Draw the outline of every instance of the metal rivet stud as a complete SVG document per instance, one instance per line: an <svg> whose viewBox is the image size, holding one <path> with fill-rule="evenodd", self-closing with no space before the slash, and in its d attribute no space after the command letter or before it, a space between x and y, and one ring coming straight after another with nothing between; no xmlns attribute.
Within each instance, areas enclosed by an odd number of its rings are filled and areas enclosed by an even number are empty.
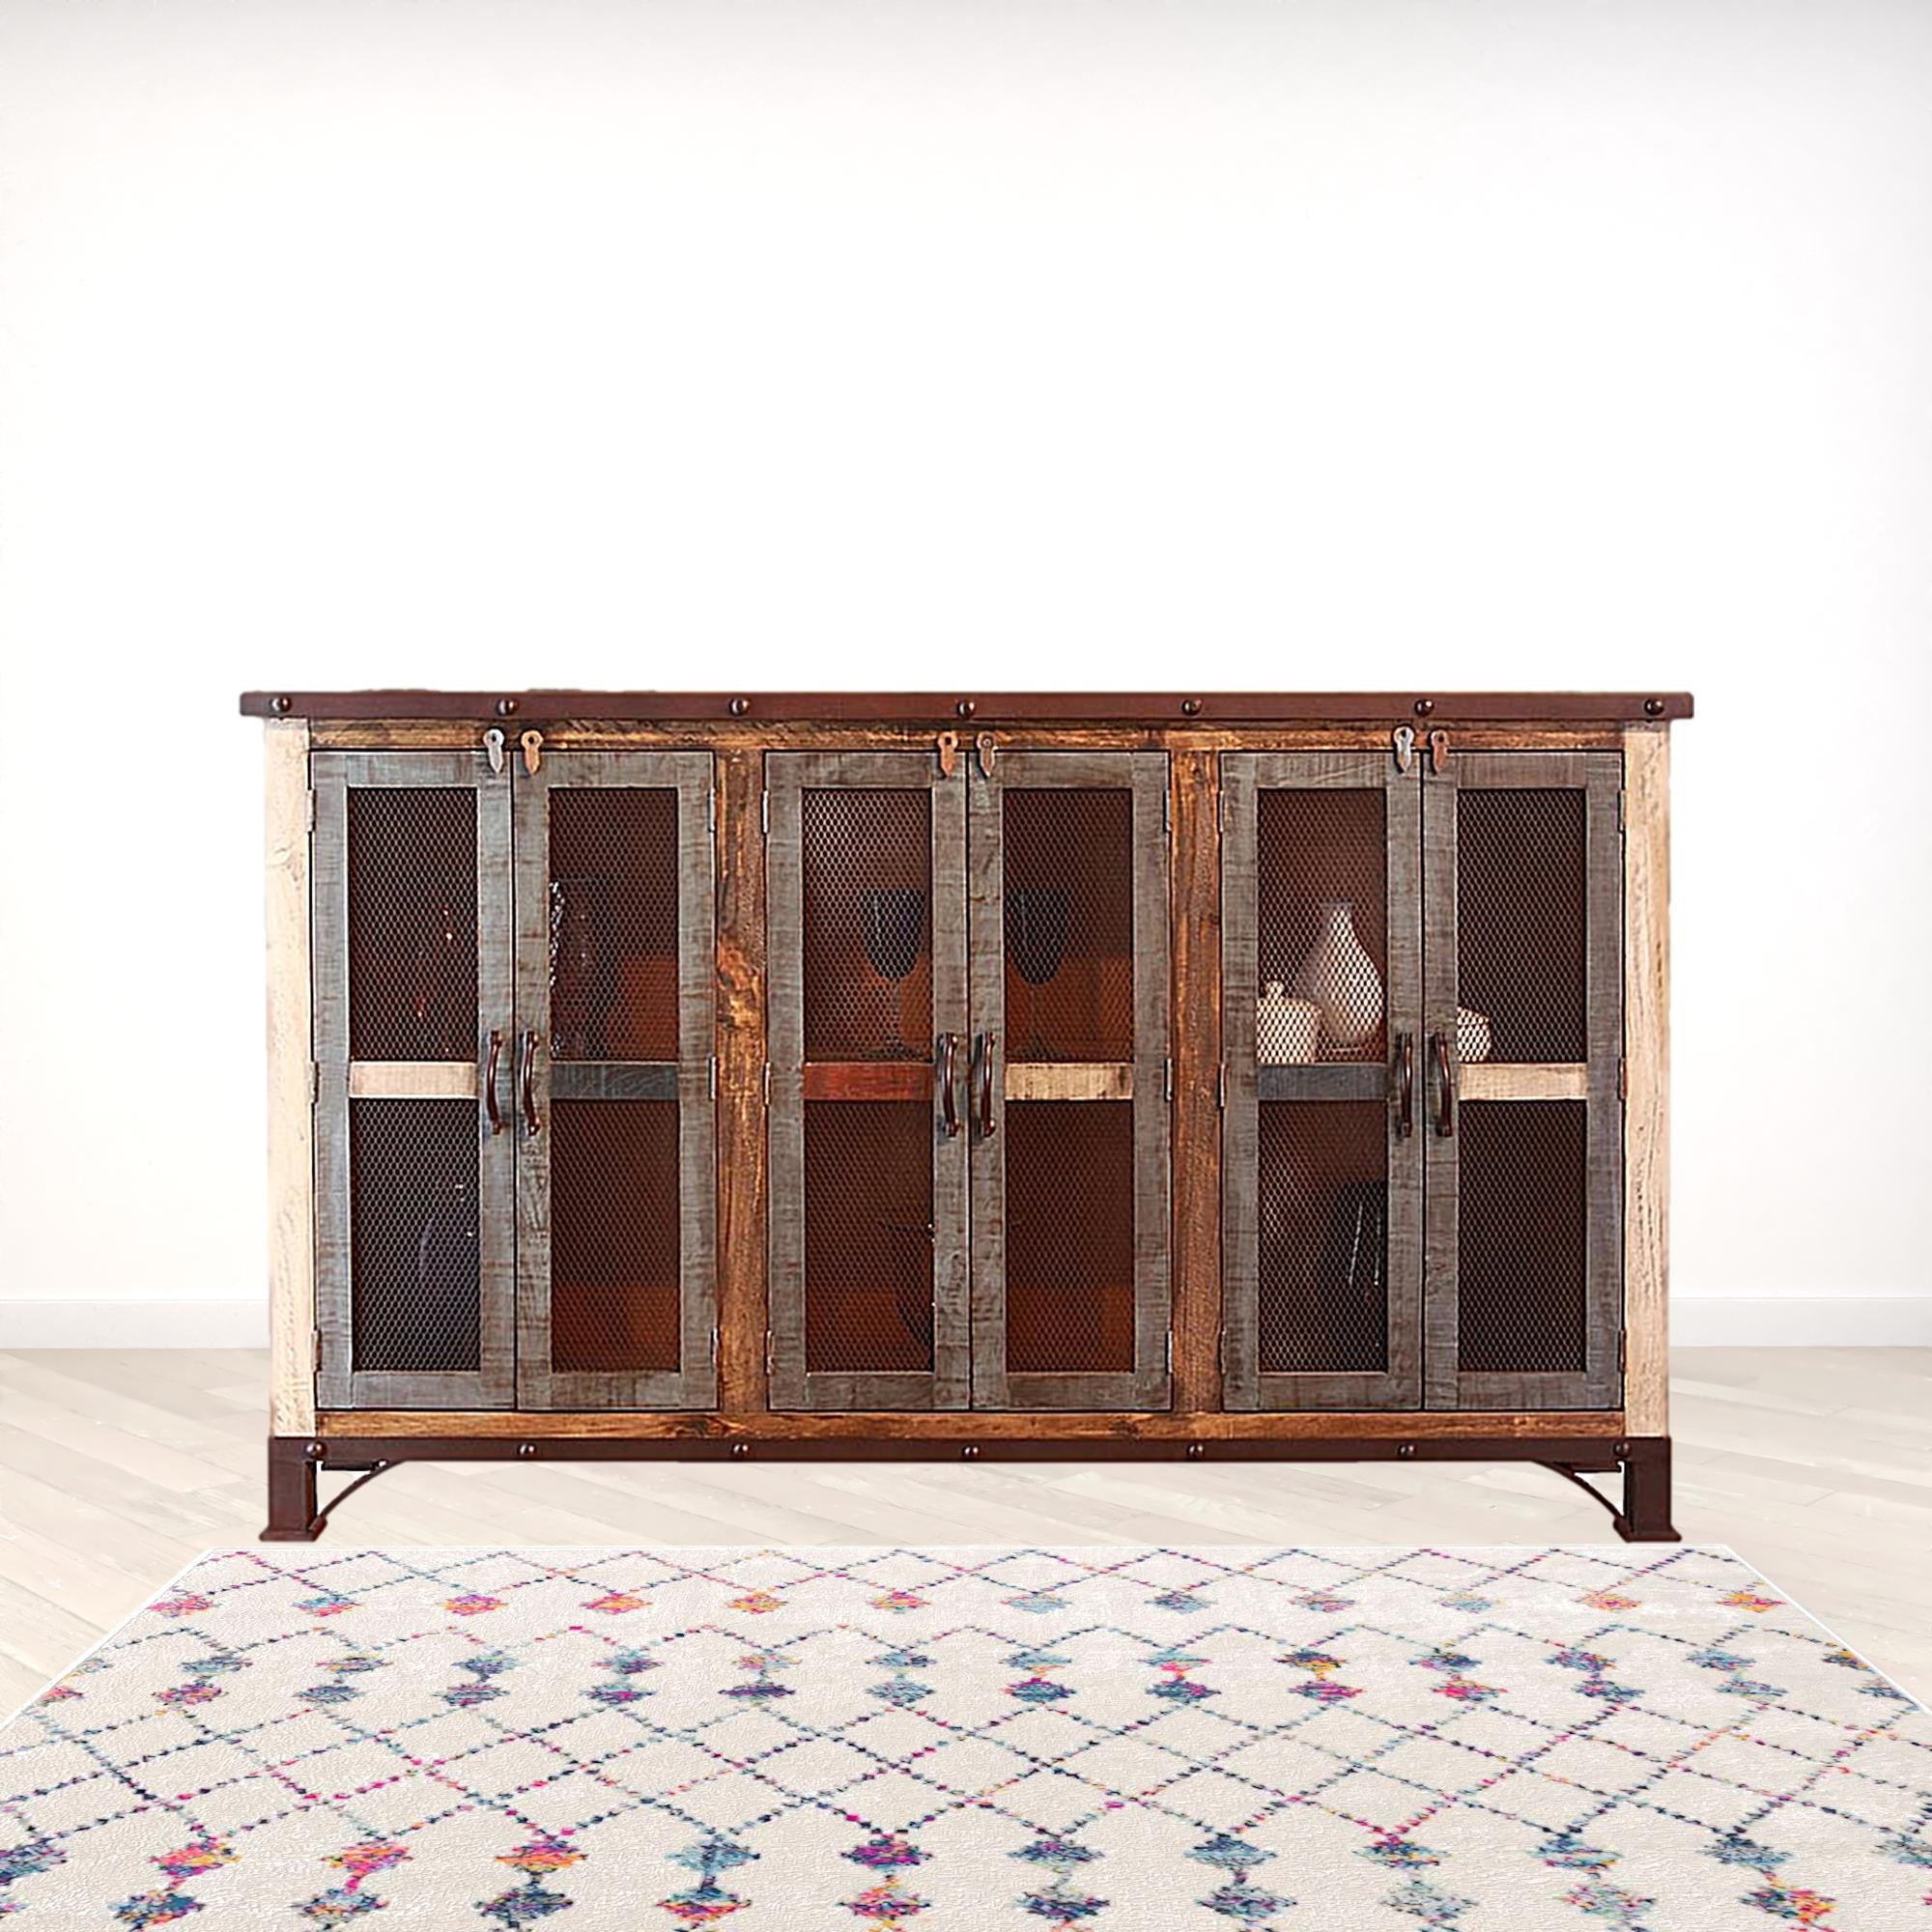
<svg viewBox="0 0 1932 1932"><path fill-rule="evenodd" d="M1398 1445L1397 1454L1400 1459L1412 1459L1415 1454L1415 1445L1411 1442L1403 1442Z"/></svg>
<svg viewBox="0 0 1932 1932"><path fill-rule="evenodd" d="M496 707L497 715L505 718L515 715L519 708L518 700L514 697L505 696L498 699Z"/></svg>
<svg viewBox="0 0 1932 1932"><path fill-rule="evenodd" d="M1412 707L1416 716L1427 718L1432 715L1435 707L1434 699L1425 697L1417 699Z"/></svg>
<svg viewBox="0 0 1932 1932"><path fill-rule="evenodd" d="M311 1441L305 1446L304 1453L306 1460L313 1462L321 1462L327 1455L326 1443L319 1441Z"/></svg>
<svg viewBox="0 0 1932 1932"><path fill-rule="evenodd" d="M1630 1445L1626 1442L1616 1442L1612 1448L1613 1458L1620 1463L1628 1459L1630 1452Z"/></svg>
<svg viewBox="0 0 1932 1932"><path fill-rule="evenodd" d="M1202 701L1198 698L1190 697L1182 700L1180 707L1181 713L1185 716L1191 718L1198 716L1202 710Z"/></svg>
<svg viewBox="0 0 1932 1932"><path fill-rule="evenodd" d="M963 1446L960 1451L963 1460L975 1460L980 1457L980 1451L979 1444L970 1443Z"/></svg>
<svg viewBox="0 0 1932 1932"><path fill-rule="evenodd" d="M1187 1445L1186 1456L1189 1460L1202 1460L1205 1456L1205 1445L1199 1442L1192 1442Z"/></svg>
<svg viewBox="0 0 1932 1932"><path fill-rule="evenodd" d="M743 696L733 697L729 702L727 708L732 717L742 717L748 714L751 708L751 700Z"/></svg>
<svg viewBox="0 0 1932 1932"><path fill-rule="evenodd" d="M1661 698L1655 696L1646 699L1643 707L1647 716L1654 718L1662 716L1665 709L1664 701Z"/></svg>
<svg viewBox="0 0 1932 1932"><path fill-rule="evenodd" d="M278 695L270 700L270 710L277 716L286 716L293 708L293 699L288 695Z"/></svg>
<svg viewBox="0 0 1932 1932"><path fill-rule="evenodd" d="M517 1451L518 1457L523 1460L530 1460L536 1457L537 1452L536 1445L532 1442L526 1441L520 1444Z"/></svg>
<svg viewBox="0 0 1932 1932"><path fill-rule="evenodd" d="M752 1445L748 1442L739 1441L732 1444L730 1450L730 1455L733 1459L742 1460L748 1458L751 1454Z"/></svg>
<svg viewBox="0 0 1932 1932"><path fill-rule="evenodd" d="M978 709L975 701L969 698L962 698L955 705L956 714L962 718L972 718Z"/></svg>

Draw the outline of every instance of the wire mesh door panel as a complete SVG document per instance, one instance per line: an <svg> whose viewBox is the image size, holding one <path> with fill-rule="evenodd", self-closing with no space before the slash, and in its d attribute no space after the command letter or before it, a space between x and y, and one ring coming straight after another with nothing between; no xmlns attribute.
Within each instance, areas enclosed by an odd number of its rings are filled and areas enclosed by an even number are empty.
<svg viewBox="0 0 1932 1932"><path fill-rule="evenodd" d="M964 1407L970 1395L964 1041L967 1020L964 771L942 773L932 753L826 753L767 755L771 1400L777 1408L863 1409Z"/></svg>
<svg viewBox="0 0 1932 1932"><path fill-rule="evenodd" d="M1418 1091L1422 978L1421 807L1419 780L1387 754L1272 753L1222 756L1224 1400L1245 1409L1415 1408L1421 1401L1423 1177Z"/></svg>
<svg viewBox="0 0 1932 1932"><path fill-rule="evenodd" d="M1012 752L968 777L973 1039L969 1068L972 1163L973 1401L980 1407L1153 1408L1167 1406L1170 1260L1167 759L1163 753Z"/></svg>
<svg viewBox="0 0 1932 1932"><path fill-rule="evenodd" d="M715 1403L715 904L711 755L708 752L546 752L535 774L519 774L516 815L518 1255L518 1401L526 1408L707 1407Z"/></svg>
<svg viewBox="0 0 1932 1932"><path fill-rule="evenodd" d="M1619 1363L1622 1202L1622 841L1618 822L1622 758L1614 753L1460 754L1425 781L1428 1346L1427 1397L1430 1407L1525 1409L1614 1407L1622 1398Z"/></svg>
<svg viewBox="0 0 1932 1932"><path fill-rule="evenodd" d="M514 1400L514 1173L508 1137L492 1129L501 1111L484 1077L503 1065L512 1025L511 779L478 753L317 753L310 761L315 807L313 860L319 1397L333 1407L498 1407Z"/></svg>

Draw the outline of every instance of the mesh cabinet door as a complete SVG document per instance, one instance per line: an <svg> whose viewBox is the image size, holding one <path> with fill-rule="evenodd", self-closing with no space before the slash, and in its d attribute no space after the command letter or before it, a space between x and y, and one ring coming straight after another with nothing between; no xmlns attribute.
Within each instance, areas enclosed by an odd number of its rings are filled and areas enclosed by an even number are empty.
<svg viewBox="0 0 1932 1932"><path fill-rule="evenodd" d="M1418 1025L1422 997L1420 784L1387 754L1277 753L1223 754L1223 1157L1224 1401L1236 1409L1413 1409L1421 1400L1422 1159Z"/></svg>
<svg viewBox="0 0 1932 1932"><path fill-rule="evenodd" d="M942 775L931 753L826 753L767 755L771 1404L781 1409L919 1409L963 1407L969 1399L963 1037L966 1027L964 774Z"/></svg>
<svg viewBox="0 0 1932 1932"><path fill-rule="evenodd" d="M315 805L312 898L315 1009L319 1397L327 1407L507 1407L514 1399L513 1277L514 1217L511 1137L493 1131L483 1073L508 1053L512 1014L510 880L511 776L493 773L482 752L315 753L310 764Z"/></svg>
<svg viewBox="0 0 1932 1932"><path fill-rule="evenodd" d="M1622 841L1618 824L1622 760L1615 753L1455 754L1448 771L1425 778L1428 1349L1427 1405L1468 1409L1605 1408L1618 1406L1622 1194Z"/></svg>
<svg viewBox="0 0 1932 1932"><path fill-rule="evenodd" d="M518 1378L520 1406L534 1409L703 1407L715 1403L715 910L711 754L671 752L545 752L536 774L518 772L516 819L518 1248Z"/></svg>
<svg viewBox="0 0 1932 1932"><path fill-rule="evenodd" d="M971 1056L973 1398L976 1407L1069 1409L1161 1408L1170 1402L1167 1352L1170 1312L1169 1040L1169 871L1165 818L1169 765L1165 753L1010 752L969 777L973 1044Z"/></svg>

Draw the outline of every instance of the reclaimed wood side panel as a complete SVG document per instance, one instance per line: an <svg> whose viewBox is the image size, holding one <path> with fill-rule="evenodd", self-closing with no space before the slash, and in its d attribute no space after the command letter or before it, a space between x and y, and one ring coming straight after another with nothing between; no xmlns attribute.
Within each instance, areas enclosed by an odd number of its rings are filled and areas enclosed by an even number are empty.
<svg viewBox="0 0 1932 1932"><path fill-rule="evenodd" d="M1627 1068L1623 1202L1626 1348L1625 1406L1632 1435L1653 1435L1668 1434L1669 955L1669 737L1664 727L1629 730L1624 737L1624 1051Z"/></svg>
<svg viewBox="0 0 1932 1932"><path fill-rule="evenodd" d="M315 1415L315 1171L310 952L309 726L302 721L270 722L265 728L265 909L266 913L269 1234L268 1255L270 1344L270 1430L279 1435L312 1433Z"/></svg>

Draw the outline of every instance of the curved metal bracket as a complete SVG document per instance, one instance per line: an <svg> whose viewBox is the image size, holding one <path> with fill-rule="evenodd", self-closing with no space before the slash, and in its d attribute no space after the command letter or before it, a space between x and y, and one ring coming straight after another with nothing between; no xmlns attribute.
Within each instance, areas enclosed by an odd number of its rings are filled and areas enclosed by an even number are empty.
<svg viewBox="0 0 1932 1932"><path fill-rule="evenodd" d="M1604 1508L1621 1527L1625 1521L1624 1514L1618 1505L1593 1484L1586 1481L1577 1468L1570 1464L1553 1462L1544 1462L1540 1465L1563 1477Z"/></svg>
<svg viewBox="0 0 1932 1932"><path fill-rule="evenodd" d="M377 1459L325 1505L319 1505L316 1483L322 1463L319 1443L304 1449L298 1439L282 1443L271 1437L270 1448L270 1520L260 1539L267 1542L315 1542L327 1527L334 1512L354 1494L395 1464L395 1459Z"/></svg>

